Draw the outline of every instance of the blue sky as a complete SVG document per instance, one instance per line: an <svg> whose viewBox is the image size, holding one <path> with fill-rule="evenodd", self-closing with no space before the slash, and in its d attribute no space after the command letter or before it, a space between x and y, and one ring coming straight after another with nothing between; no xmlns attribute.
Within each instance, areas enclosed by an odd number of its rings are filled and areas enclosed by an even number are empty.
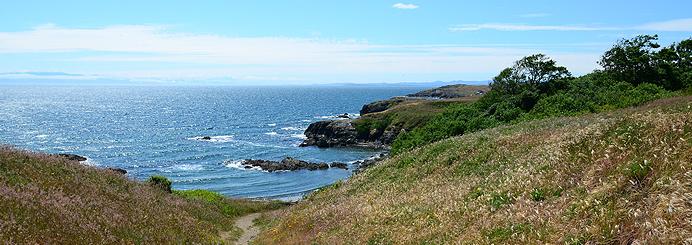
<svg viewBox="0 0 692 245"><path fill-rule="evenodd" d="M339 82L421 82L439 80L488 80L520 57L540 52L548 54L576 74L583 74L599 67L596 63L600 55L619 39L641 34L660 34L660 43L665 44L692 37L692 2L688 1L424 1L174 1L23 1L5 1L0 12L0 78L103 79L124 79L142 81L174 82L178 81L199 82L209 81L232 84L334 83Z"/></svg>

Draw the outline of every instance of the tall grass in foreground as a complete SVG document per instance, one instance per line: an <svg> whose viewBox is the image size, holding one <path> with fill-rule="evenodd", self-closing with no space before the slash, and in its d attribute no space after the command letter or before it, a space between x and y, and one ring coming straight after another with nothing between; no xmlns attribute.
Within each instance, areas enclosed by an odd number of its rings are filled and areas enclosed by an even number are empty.
<svg viewBox="0 0 692 245"><path fill-rule="evenodd" d="M177 191L173 194L149 184L134 181L112 171L90 167L55 156L18 150L6 146L0 148L0 241L11 243L85 244L118 243L158 244L163 243L222 243L231 241L240 234L234 226L234 218L247 213L281 207L281 203L229 199L208 191Z"/></svg>
<svg viewBox="0 0 692 245"><path fill-rule="evenodd" d="M408 152L404 152L342 183L316 192L304 201L283 212L258 239L257 244L491 244L517 243L522 244L561 243L574 244L627 244L635 242L658 244L688 244L692 235L692 125L692 97L676 97L652 102L640 107L574 117L564 117L525 122L480 131L436 142Z"/></svg>

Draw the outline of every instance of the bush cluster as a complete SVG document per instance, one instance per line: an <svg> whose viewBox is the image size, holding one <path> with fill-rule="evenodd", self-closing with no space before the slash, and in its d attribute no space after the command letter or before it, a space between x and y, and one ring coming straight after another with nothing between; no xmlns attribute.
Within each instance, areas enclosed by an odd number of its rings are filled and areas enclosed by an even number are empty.
<svg viewBox="0 0 692 245"><path fill-rule="evenodd" d="M490 84L491 91L474 103L460 104L447 107L443 113L437 116L425 125L398 136L392 146L392 153L395 154L436 141L450 137L509 123L558 116L569 116L633 106L671 95L673 91L683 90L692 92L692 38L663 48L655 42L658 36L643 35L627 40L620 41L604 54L599 64L605 68L580 77L573 77L569 71L545 55L539 54L528 56L516 61L514 65L501 71Z"/></svg>

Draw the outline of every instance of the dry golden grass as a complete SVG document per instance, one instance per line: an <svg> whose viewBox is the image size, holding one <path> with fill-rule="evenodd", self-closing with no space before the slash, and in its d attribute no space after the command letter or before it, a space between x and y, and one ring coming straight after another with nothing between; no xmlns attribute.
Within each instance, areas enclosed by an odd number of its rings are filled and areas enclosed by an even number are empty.
<svg viewBox="0 0 692 245"><path fill-rule="evenodd" d="M70 161L61 157L17 150L9 147L0 146L0 244L135 244L230 243L239 235L233 219L247 213L282 207L282 203L229 199L208 191L185 191L172 194L146 184L134 181L112 171L85 166L75 161Z"/></svg>
<svg viewBox="0 0 692 245"><path fill-rule="evenodd" d="M551 243L630 243L679 244L692 242L692 97L679 97L652 102L641 107L599 114L534 121L486 130L438 142L392 158L348 180L314 193L304 201L286 210L274 220L255 243L262 244L489 244L516 243L520 244Z"/></svg>

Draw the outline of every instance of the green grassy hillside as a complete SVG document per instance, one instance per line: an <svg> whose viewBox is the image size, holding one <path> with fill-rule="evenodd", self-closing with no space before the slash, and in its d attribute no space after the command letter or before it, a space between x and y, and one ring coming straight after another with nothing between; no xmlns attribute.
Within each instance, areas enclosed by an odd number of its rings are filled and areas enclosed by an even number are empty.
<svg viewBox="0 0 692 245"><path fill-rule="evenodd" d="M354 120L353 124L360 135L369 135L370 138L377 138L387 132L391 132L392 136L392 141L402 130L409 131L424 126L431 120L443 112L448 107L454 105L464 104L478 100L479 96L472 97L438 100L410 100L400 103L380 112L366 114Z"/></svg>
<svg viewBox="0 0 692 245"><path fill-rule="evenodd" d="M113 171L86 166L60 157L16 150L8 147L0 147L0 241L12 243L84 244L123 243L155 244L168 243L222 243L231 242L239 236L240 231L234 227L234 218L247 213L276 208L284 206L277 202L261 202L229 199L208 191L176 191L172 194L153 186L131 180Z"/></svg>
<svg viewBox="0 0 692 245"><path fill-rule="evenodd" d="M564 117L531 121L488 129L436 142L398 155L348 180L314 193L304 201L285 211L274 220L256 242L260 244L360 244L523 243L630 243L635 241L659 244L682 244L692 238L692 195L692 97L677 97L655 101L639 107L573 117Z"/></svg>

